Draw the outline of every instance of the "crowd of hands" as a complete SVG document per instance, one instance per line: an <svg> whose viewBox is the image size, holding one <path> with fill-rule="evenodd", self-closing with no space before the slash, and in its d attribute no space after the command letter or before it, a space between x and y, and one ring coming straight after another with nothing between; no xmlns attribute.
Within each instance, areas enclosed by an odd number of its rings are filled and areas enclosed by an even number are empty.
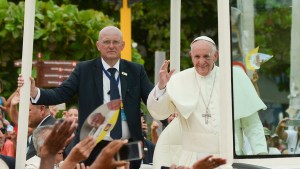
<svg viewBox="0 0 300 169"><path fill-rule="evenodd" d="M68 169L72 168L81 169L111 169L120 168L129 169L131 164L127 161L116 161L115 158L116 155L122 146L128 142L127 140L115 140L108 144L101 152L96 159L93 164L89 166L85 166L83 162L87 159L97 143L95 138L89 136L82 140L75 146L64 160L59 167L61 169ZM46 139L43 145L41 146L39 155L41 159L40 169L53 169L55 165L55 158L57 154L69 144L74 137L74 133L77 127L77 122L73 119L69 119L67 118L62 121L57 121L54 126L50 134ZM208 156L195 162L191 168L196 169L212 169L216 167L226 163L226 160L221 158L217 158L210 156ZM10 101L13 106L19 103L19 97L12 97ZM172 165L169 169L188 169L191 167L178 166ZM156 130L160 124L154 124L151 126L151 130ZM12 135L12 140L16 140L16 135ZM18 89L12 96L18 95ZM158 137L154 140L155 144L158 138ZM142 121L142 125L147 124Z"/></svg>
<svg viewBox="0 0 300 169"><path fill-rule="evenodd" d="M81 169L111 169L122 166L129 169L129 163L125 161L117 161L113 159L115 155L123 145L127 143L127 140L114 140L103 149L94 162L91 166L86 166L81 162L87 159L93 149L96 145L96 140L92 137L89 136L82 140L73 148L60 167L60 169L68 169L72 168ZM67 119L60 123L55 123L53 129L50 134L46 139L40 150L40 156L41 160L40 169L53 169L55 161L55 157L57 153L67 145L74 137L74 133L78 125L71 120Z"/></svg>
<svg viewBox="0 0 300 169"><path fill-rule="evenodd" d="M72 168L81 169L109 169L120 168L129 169L130 165L129 161L116 161L114 157L123 145L127 143L127 140L115 140L109 143L101 152L93 163L89 166L85 166L82 162L88 158L93 149L96 145L96 139L90 136L88 136L77 144L71 151L64 161L60 167L60 169L68 169ZM77 127L77 124L72 120L67 119L62 122L55 123L53 129L50 134L46 139L40 150L40 156L41 160L40 169L53 169L55 162L55 158L56 154L68 144L74 138L74 134L73 134ZM226 160L221 158L215 158L211 156L208 156L202 159L201 159L194 163L192 167L194 169L212 169L216 167L226 163ZM189 167L171 165L170 169L189 169Z"/></svg>
<svg viewBox="0 0 300 169"><path fill-rule="evenodd" d="M87 159L97 143L95 138L88 136L77 144L71 151L58 168L63 169L68 169L72 168L79 169L111 169L120 168L129 169L131 164L127 161L116 161L115 158L116 155L122 146L128 142L127 140L115 140L108 144L101 152L96 159L93 164L89 166L85 166L83 162ZM77 122L72 119L67 118L62 121L57 121L52 130L50 134L46 139L44 143L41 147L39 155L41 159L40 169L53 169L55 165L55 158L57 154L69 144L74 137L74 133L77 127ZM201 159L195 163L191 168L196 169L212 169L216 167L226 163L226 160L219 158L215 158L211 156L208 156L202 159ZM189 169L189 167L171 165L169 169ZM12 97L11 102L12 105L15 105L19 103L19 97ZM151 126L151 130L154 131L159 127L159 123L153 123ZM158 138L158 133L153 141L156 143ZM12 135L12 140L16 141L16 135ZM142 119L142 125L148 125L145 123L145 119ZM143 130L148 127L142 126ZM18 90L17 93L18 96Z"/></svg>

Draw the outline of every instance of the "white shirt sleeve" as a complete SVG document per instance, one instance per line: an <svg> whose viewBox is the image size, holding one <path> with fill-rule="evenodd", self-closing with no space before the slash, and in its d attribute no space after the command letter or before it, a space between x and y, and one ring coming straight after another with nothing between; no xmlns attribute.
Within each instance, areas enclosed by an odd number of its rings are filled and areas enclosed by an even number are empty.
<svg viewBox="0 0 300 169"><path fill-rule="evenodd" d="M166 88L162 90L160 90L156 85L150 93L147 100L147 106L148 110L154 119L161 120L168 118L171 114L175 112L175 107L172 103L170 98L167 92L166 93Z"/></svg>
<svg viewBox="0 0 300 169"><path fill-rule="evenodd" d="M262 153L268 153L266 140L265 137L263 127L258 114L257 112L256 112L251 115L247 117L242 118L241 121L242 126L245 136L247 137L253 153L255 155Z"/></svg>
<svg viewBox="0 0 300 169"><path fill-rule="evenodd" d="M157 84L155 87L154 94L155 100L157 100L158 101L160 97L162 97L166 92L166 86L164 89L160 90Z"/></svg>
<svg viewBox="0 0 300 169"><path fill-rule="evenodd" d="M38 99L39 101L40 95L40 89L38 88L37 87L38 91L37 96L34 98L30 97L31 102L33 103L37 103Z"/></svg>

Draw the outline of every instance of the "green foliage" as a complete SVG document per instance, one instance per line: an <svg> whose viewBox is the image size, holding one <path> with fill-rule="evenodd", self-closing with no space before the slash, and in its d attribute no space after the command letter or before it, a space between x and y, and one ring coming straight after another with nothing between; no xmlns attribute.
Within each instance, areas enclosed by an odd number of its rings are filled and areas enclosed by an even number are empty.
<svg viewBox="0 0 300 169"><path fill-rule="evenodd" d="M132 48L132 61L140 64L144 65L144 61L145 62L141 55L142 54L139 54L138 50L136 48Z"/></svg>
<svg viewBox="0 0 300 169"><path fill-rule="evenodd" d="M0 0L0 9L4 9L7 8L8 5L7 0Z"/></svg>
<svg viewBox="0 0 300 169"><path fill-rule="evenodd" d="M95 43L97 41L99 30L108 25L114 25L118 26L118 22L116 22L111 18L101 12L92 9L84 10L78 10L78 6L69 4L58 6L52 1L45 2L37 1L36 4L35 29L34 36L33 59L36 60L39 52L43 53L43 60L79 60L79 61L91 59L100 56ZM16 84L18 73L18 69L13 65L14 61L22 58L22 52L24 20L24 2L22 1L17 4L4 0L0 0L0 78L5 82L5 91L4 96L7 97L16 89ZM137 52L137 50L133 50L134 61L141 63L144 63L141 57Z"/></svg>
<svg viewBox="0 0 300 169"><path fill-rule="evenodd" d="M120 17L120 5L101 0L91 1L63 0L55 0L53 1L37 1L36 8L35 34L34 45L34 58L35 60L38 52L42 52L44 59L53 59L86 60L96 57L98 53L95 47L95 41L98 35L98 31L104 26L109 24L118 25L118 21ZM154 67L154 52L157 50L165 50L169 55L170 27L170 1L152 0L136 3L131 6L132 16L132 39L139 44L138 48L132 50L132 61L143 64L145 61L145 67L150 78L153 79ZM8 5L4 8L0 8L0 77L7 81L6 91L13 91L16 86L17 72L13 66L13 60L21 59L22 51L22 46L24 7L24 3L17 0L12 0L8 4L6 0L0 0L0 3L6 2ZM181 62L181 70L191 66L190 58L188 57L189 45L192 39L200 35L209 35L217 41L217 1L204 0L202 1L182 1L181 26ZM138 52L140 48L145 49L141 56ZM19 2L17 5L11 2ZM6 78L10 74L10 79ZM171 57L167 54L167 58Z"/></svg>
<svg viewBox="0 0 300 169"><path fill-rule="evenodd" d="M161 50L169 50L170 32L170 1L152 0L150 1L146 1L143 3L138 3L132 6L133 35L135 40L141 44L140 42L146 42L150 51ZM217 31L217 5L216 1L182 1L181 16L181 43L183 51L187 50L192 39L199 35L204 34L211 36L215 39ZM138 33L142 32L147 36L142 36Z"/></svg>
<svg viewBox="0 0 300 169"><path fill-rule="evenodd" d="M165 1L157 0L149 0L142 3L136 3L131 7L132 15L132 37L139 45L144 47L148 50L144 57L146 64L145 66L149 76L153 79L154 65L154 52L159 50L166 51L167 55L167 58L170 58L169 54L170 42L170 21L170 0ZM210 36L217 42L217 1L205 0L201 1L181 1L181 52L181 70L192 66L191 60L188 56L190 42L196 37L202 35Z"/></svg>
<svg viewBox="0 0 300 169"><path fill-rule="evenodd" d="M97 41L98 35L100 29L107 25L116 25L109 17L100 12L93 10L89 10L79 11L75 5L63 5L60 7L55 4L51 1L47 2L39 2L37 6L36 14L35 37L35 42L34 44L36 52L42 52L44 58L51 59L85 60L93 58L99 55L95 43Z"/></svg>
<svg viewBox="0 0 300 169"><path fill-rule="evenodd" d="M261 8L258 2L257 7L262 10L258 10L255 19L255 31L256 36L255 38L256 42L256 46L260 46L260 52L270 54L274 57L267 63L269 64L264 64L260 70L261 71L268 76L273 79L277 79L279 89L289 91L289 78L290 58L290 54L291 30L291 11L290 7L283 8L275 3L273 4L272 9L264 10L262 6Z"/></svg>

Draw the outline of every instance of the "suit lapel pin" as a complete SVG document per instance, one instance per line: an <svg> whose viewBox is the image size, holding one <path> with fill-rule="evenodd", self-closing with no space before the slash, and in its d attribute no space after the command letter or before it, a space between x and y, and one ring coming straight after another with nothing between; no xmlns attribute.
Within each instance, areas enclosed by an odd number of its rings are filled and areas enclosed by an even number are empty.
<svg viewBox="0 0 300 169"><path fill-rule="evenodd" d="M127 73L126 72L122 72L122 75L127 76Z"/></svg>

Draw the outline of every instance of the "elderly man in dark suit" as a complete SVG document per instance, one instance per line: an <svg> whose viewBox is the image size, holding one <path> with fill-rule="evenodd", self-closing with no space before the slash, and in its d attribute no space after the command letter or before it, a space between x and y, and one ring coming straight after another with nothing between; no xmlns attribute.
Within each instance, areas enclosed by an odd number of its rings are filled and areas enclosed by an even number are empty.
<svg viewBox="0 0 300 169"><path fill-rule="evenodd" d="M90 60L78 63L75 69L71 74L68 79L63 82L59 87L52 89L40 89L36 87L33 79L31 77L31 95L33 103L39 104L54 105L65 102L71 99L73 96L78 95L78 105L79 109L78 128L80 129L88 115L97 107L114 99L121 98L124 106L124 113L121 122L117 122L115 129L120 123L122 127L118 130L121 134L121 136L114 137L112 131L95 148L90 157L86 162L87 166L91 164L101 149L114 139L129 139L129 141L143 140L140 119L140 105L141 99L145 104L149 94L153 87L153 85L148 78L142 65L131 62L121 59L121 52L125 45L122 37L122 33L116 26L106 26L99 33L99 37L97 43L97 48L102 56L92 60ZM21 75L18 79L18 85L22 87L24 80ZM79 140L79 132L77 132L75 139L76 144ZM139 164L135 165L131 163L131 168L139 168Z"/></svg>

